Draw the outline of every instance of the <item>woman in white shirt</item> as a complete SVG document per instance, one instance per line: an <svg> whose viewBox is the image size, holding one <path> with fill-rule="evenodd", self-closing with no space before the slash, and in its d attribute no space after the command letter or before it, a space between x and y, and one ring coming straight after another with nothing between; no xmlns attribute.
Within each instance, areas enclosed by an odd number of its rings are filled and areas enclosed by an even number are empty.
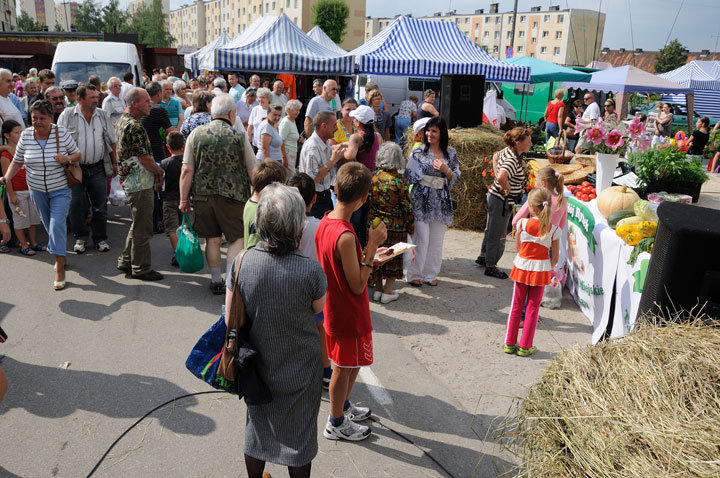
<svg viewBox="0 0 720 478"><path fill-rule="evenodd" d="M256 148L260 149L259 138L254 133L254 131L267 116L269 111L271 92L268 88L261 88L257 90L257 96L258 106L255 106L252 111L248 120L247 133L252 145Z"/></svg>
<svg viewBox="0 0 720 478"><path fill-rule="evenodd" d="M304 142L304 138L300 137L295 120L299 114L302 104L300 101L293 99L287 102L285 106L286 115L281 121L279 127L279 132L284 144L285 150L287 156L288 162L289 177L293 176L296 171L296 163L297 157L298 141Z"/></svg>

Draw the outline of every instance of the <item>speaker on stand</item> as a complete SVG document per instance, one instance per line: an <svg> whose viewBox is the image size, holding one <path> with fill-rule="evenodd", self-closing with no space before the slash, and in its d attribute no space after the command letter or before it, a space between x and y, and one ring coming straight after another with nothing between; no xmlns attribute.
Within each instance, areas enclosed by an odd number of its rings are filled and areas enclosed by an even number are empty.
<svg viewBox="0 0 720 478"><path fill-rule="evenodd" d="M473 127L482 124L483 108L483 102L485 94L485 77L481 75L441 75L440 116L446 121L448 128L463 127Z"/></svg>

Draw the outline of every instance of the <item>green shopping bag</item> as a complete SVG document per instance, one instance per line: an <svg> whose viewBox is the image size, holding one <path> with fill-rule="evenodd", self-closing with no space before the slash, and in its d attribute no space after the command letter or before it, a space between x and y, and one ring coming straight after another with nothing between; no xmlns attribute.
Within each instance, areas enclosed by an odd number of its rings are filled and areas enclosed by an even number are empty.
<svg viewBox="0 0 720 478"><path fill-rule="evenodd" d="M204 268L204 260L198 237L192 227L187 213L185 212L183 215L182 225L178 229L178 241L175 253L176 259L182 272L190 273L194 273Z"/></svg>

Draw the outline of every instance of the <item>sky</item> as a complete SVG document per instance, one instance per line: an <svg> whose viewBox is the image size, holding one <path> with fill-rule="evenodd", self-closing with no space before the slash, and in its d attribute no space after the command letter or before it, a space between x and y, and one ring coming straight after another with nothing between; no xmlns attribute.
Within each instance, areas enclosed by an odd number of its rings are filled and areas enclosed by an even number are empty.
<svg viewBox="0 0 720 478"><path fill-rule="evenodd" d="M649 51L657 51L665 45L670 33L670 40L678 38L683 45L692 51L711 50L720 49L720 44L714 36L720 36L720 0L518 0L518 11L529 11L530 7L539 6L545 12L550 5L559 5L561 9L578 8L600 10L606 14L606 23L601 47L632 49L639 48ZM490 3L499 3L500 12L512 11L514 0L366 0L366 15L376 17L392 17L398 14L411 14L415 16L427 16L439 11L446 12L456 9L458 13L473 13L476 9L483 8L488 13ZM171 9L177 8L181 5L191 3L193 0L171 0ZM121 0L121 4L127 4L127 0ZM108 0L100 0L104 5ZM678 13L680 5L683 9Z"/></svg>
<svg viewBox="0 0 720 478"><path fill-rule="evenodd" d="M656 51L664 46L670 33L670 40L678 38L683 45L692 51L707 49L714 51L717 39L712 35L720 35L720 0L518 0L518 11L529 11L530 7L539 6L544 12L551 5L559 5L561 9L578 8L598 10L606 14L606 25L601 46L613 49L624 48L642 48L649 51ZM473 13L476 9L483 8L488 13L490 3L499 3L500 12L512 11L514 2L510 0L422 0L387 2L387 0L367 0L366 15L376 17L410 13L414 16L427 16L439 11L446 12L455 10L459 13ZM678 10L682 3L682 9L678 15ZM672 23L678 16L674 28Z"/></svg>

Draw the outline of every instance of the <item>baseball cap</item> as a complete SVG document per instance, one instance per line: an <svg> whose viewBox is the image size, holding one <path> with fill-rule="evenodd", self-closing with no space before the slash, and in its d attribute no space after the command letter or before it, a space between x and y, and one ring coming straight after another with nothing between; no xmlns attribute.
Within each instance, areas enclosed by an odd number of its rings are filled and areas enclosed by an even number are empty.
<svg viewBox="0 0 720 478"><path fill-rule="evenodd" d="M375 119L375 115L374 111L369 106L362 105L357 108L349 113L350 117L357 119L360 123L365 124L369 123Z"/></svg>
<svg viewBox="0 0 720 478"><path fill-rule="evenodd" d="M430 117L426 117L416 121L413 125L413 130L414 134L416 134L423 130L431 118Z"/></svg>

